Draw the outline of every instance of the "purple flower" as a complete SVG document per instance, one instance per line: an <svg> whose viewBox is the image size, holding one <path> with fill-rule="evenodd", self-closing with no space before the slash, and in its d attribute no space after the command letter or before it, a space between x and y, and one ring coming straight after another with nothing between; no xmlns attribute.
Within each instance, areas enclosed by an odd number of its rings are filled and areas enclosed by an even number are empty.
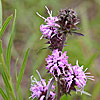
<svg viewBox="0 0 100 100"><path fill-rule="evenodd" d="M62 92L66 94L66 93L70 94L71 86L72 88L73 81L74 75L73 77L73 72L71 64L68 64L65 68L65 73L61 79L60 80L61 88ZM75 90L74 87L73 90Z"/></svg>
<svg viewBox="0 0 100 100"><path fill-rule="evenodd" d="M57 34L57 28L54 27L47 24L48 25L43 25L43 23L40 27L40 31L42 32L42 37L47 38L45 39L49 39L53 37L52 36Z"/></svg>
<svg viewBox="0 0 100 100"><path fill-rule="evenodd" d="M50 17L45 18L38 13L37 14L45 20L43 21L47 24L46 25L42 24L40 27L40 31L42 32L42 36L41 39L43 37L47 39L49 39L53 37L54 35L58 34L58 29L56 28L60 26L56 23L54 22L58 21L58 18L56 17L52 17L52 11L48 11L50 10L45 6L45 7L47 10Z"/></svg>
<svg viewBox="0 0 100 100"><path fill-rule="evenodd" d="M87 80L87 79L94 80L93 78L95 78L93 76L89 76L87 75L91 73L85 73L85 72L87 69L84 71L83 70L83 66L80 67L78 64L78 61L77 61L75 66L71 66L71 65L66 68L68 69L64 72L67 72L65 73L65 77L61 78L60 82L61 81L60 83L62 88L62 92L64 93L68 93L70 96L70 91L73 90L77 92L78 91L82 92L81 93L81 94L84 93L88 95L90 95L90 94L84 91L84 88L86 84ZM77 87L78 88L75 87L76 85Z"/></svg>
<svg viewBox="0 0 100 100"><path fill-rule="evenodd" d="M62 49L62 45L63 39L62 38L62 34L58 34L54 36L46 43L49 44L50 44L49 47L51 50L57 49L61 51Z"/></svg>
<svg viewBox="0 0 100 100"><path fill-rule="evenodd" d="M67 77L61 78L60 82L61 86L61 88L62 92L66 94L69 93L70 94L71 87L73 82L73 77L75 77L71 74L69 73L65 76Z"/></svg>
<svg viewBox="0 0 100 100"><path fill-rule="evenodd" d="M37 98L39 100L46 100L46 96L48 88L49 88L49 83L50 85L51 80L48 81L48 84L46 84L45 79L41 79L41 77L39 73L38 73L40 77L41 80L39 81L38 82L35 78L34 79L32 75L31 78L31 89L30 87L31 94L30 98L35 99L33 98ZM54 100L55 98L55 93L52 91L50 91L50 97L49 95L48 100ZM53 84L52 86L52 90L55 90L55 86Z"/></svg>
<svg viewBox="0 0 100 100"><path fill-rule="evenodd" d="M52 17L52 13L49 18L48 16L47 19L45 19L46 24L52 27L53 26L59 27L60 26L56 23L54 22L58 21L58 19L55 15L55 17Z"/></svg>
<svg viewBox="0 0 100 100"><path fill-rule="evenodd" d="M47 63L46 70L47 68L49 73L50 73L55 77L59 77L61 75L65 74L65 68L69 65L67 60L68 58L68 56L66 56L66 50L63 54L60 50L59 52L57 48L56 50L53 50L53 52L51 56L49 55L47 59L46 57L46 61Z"/></svg>
<svg viewBox="0 0 100 100"><path fill-rule="evenodd" d="M80 67L78 64L78 60L77 63L75 66L72 66L74 78L75 84L76 84L78 88L82 88L86 85L87 77L84 72L83 70L83 66Z"/></svg>
<svg viewBox="0 0 100 100"><path fill-rule="evenodd" d="M66 37L68 33L70 34L75 33L73 34L84 36L84 35L75 31L78 30L77 25L79 22L79 20L77 16L75 11L71 9L61 9L63 10L59 11L59 15L54 17L52 15L52 11L49 11L50 10L46 7L47 10L49 15L49 17L45 18L38 13L37 13L40 17L44 19L45 24L43 24L40 26L40 30L42 33L42 37L40 38L45 37L43 38L48 39L47 44L49 44L49 46L48 48L52 50L52 55L48 55L48 58L45 59L47 63L46 68L50 74L52 74L57 82L59 82L61 86L60 85L61 91L58 92L61 92L62 90L61 96L64 92L66 94L68 93L70 95L71 90L76 91L76 92L79 91L82 93L80 94L84 93L88 95L91 95L84 91L84 88L86 84L88 78L89 79L93 80L93 76L89 76L90 73L86 73L87 67L85 71L83 71L83 66L79 66L77 60L76 65L72 66L71 64L68 64L68 56L66 56L66 50L63 54L62 51L62 50L65 45ZM36 98L39 100L45 100L46 98L47 91L49 87L50 81L49 81L47 85L44 79L40 78L41 80L42 81L37 81L34 77L34 80L32 80L31 90L32 94L32 96L31 96L33 99ZM55 93L51 91L50 90L50 95L48 99L49 100L54 100L55 96ZM52 84L52 86L53 91L55 87Z"/></svg>
<svg viewBox="0 0 100 100"><path fill-rule="evenodd" d="M84 89L85 84L86 86L87 79L93 80L95 80L93 78L95 77L93 76L89 76L87 75L91 73L85 73L87 69L87 67L85 71L83 71L83 66L80 67L78 64L78 60L77 59L76 64L77 65L73 66L72 67L74 78L73 79L75 83L76 86L81 89Z"/></svg>
<svg viewBox="0 0 100 100"><path fill-rule="evenodd" d="M76 25L79 23L79 19L78 19L75 11L71 9L63 9L59 11L58 19L57 23L60 25L61 29L65 32L67 31L69 34L73 29L76 30L78 29Z"/></svg>

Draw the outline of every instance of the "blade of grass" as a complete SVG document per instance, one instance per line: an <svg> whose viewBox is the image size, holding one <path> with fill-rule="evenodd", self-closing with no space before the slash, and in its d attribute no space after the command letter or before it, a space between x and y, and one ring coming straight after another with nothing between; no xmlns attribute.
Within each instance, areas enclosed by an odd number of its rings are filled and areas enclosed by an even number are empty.
<svg viewBox="0 0 100 100"><path fill-rule="evenodd" d="M19 100L23 100L22 91L21 92L21 87L19 85L18 94L18 95L17 97L17 91L16 94L16 100L18 100L18 97L19 95ZM17 71L17 67L18 59L17 57L15 64L15 72L16 80L18 80Z"/></svg>
<svg viewBox="0 0 100 100"><path fill-rule="evenodd" d="M1 40L0 41L0 59L1 65L0 63L2 77L5 84L5 87L7 91L6 91L8 94L7 93L8 97L10 92L10 96L11 95L13 100L15 100L15 96L13 84L12 83L10 74L9 74L5 64L5 62L2 51L2 47ZM8 93L8 91L9 91L9 92ZM9 100L9 97L8 98Z"/></svg>
<svg viewBox="0 0 100 100"><path fill-rule="evenodd" d="M13 15L12 15L8 17L4 23L0 31L0 40L4 32L12 18Z"/></svg>
<svg viewBox="0 0 100 100"><path fill-rule="evenodd" d="M1 67L1 73L3 80L5 84L5 87L7 91L8 94L9 92L12 98L12 100L15 100L15 95L13 85L11 81L11 76L9 79L7 75L9 75L7 72L6 74L7 70L5 72L4 69L5 71L4 66L3 62L4 64L3 60L0 67ZM1 53L1 60L3 58ZM9 94L8 95L9 97Z"/></svg>
<svg viewBox="0 0 100 100"><path fill-rule="evenodd" d="M5 89L6 87L6 92L8 99L8 100L12 100L10 98L10 92L8 88L6 86Z"/></svg>
<svg viewBox="0 0 100 100"><path fill-rule="evenodd" d="M2 88L0 86L0 93L4 100L8 100L7 96L4 92Z"/></svg>
<svg viewBox="0 0 100 100"><path fill-rule="evenodd" d="M10 74L9 74L5 65L5 60L4 62L3 54L0 55L1 59L0 57L1 61L1 67L0 65L1 69L1 72L5 85L9 90L7 91L10 91L10 94L13 100L15 100L14 86L13 86Z"/></svg>
<svg viewBox="0 0 100 100"><path fill-rule="evenodd" d="M11 34L10 38L7 49L6 56L6 60L8 72L10 73L10 66L11 54L11 50L14 37L15 33L14 31L15 27L16 19L16 11L15 9L15 13L13 22Z"/></svg>
<svg viewBox="0 0 100 100"><path fill-rule="evenodd" d="M22 91L20 85L18 91L19 96L19 100L23 100Z"/></svg>
<svg viewBox="0 0 100 100"><path fill-rule="evenodd" d="M1 73L4 83L5 83L5 87L9 89L10 92L11 90L11 86L10 85L7 77L2 66L3 65L0 65Z"/></svg>
<svg viewBox="0 0 100 100"><path fill-rule="evenodd" d="M16 66L17 68L18 59L18 57L15 62L15 77L17 82L17 69ZM17 91L16 93L16 100L17 100Z"/></svg>
<svg viewBox="0 0 100 100"><path fill-rule="evenodd" d="M28 48L25 55L21 68L18 76L17 85L17 91L18 91L20 83L22 79L24 73L26 62L28 57L29 51L31 49Z"/></svg>
<svg viewBox="0 0 100 100"><path fill-rule="evenodd" d="M2 4L1 0L0 1L0 30L2 26Z"/></svg>
<svg viewBox="0 0 100 100"><path fill-rule="evenodd" d="M15 71L16 81L17 79L17 67L18 59L17 57L15 64Z"/></svg>
<svg viewBox="0 0 100 100"><path fill-rule="evenodd" d="M8 79L10 80L10 74L9 74L5 64L4 58L2 53L0 56L1 58L0 57L2 65L2 66L5 73Z"/></svg>
<svg viewBox="0 0 100 100"><path fill-rule="evenodd" d="M1 60L1 56L0 59L0 67L3 80L5 84L6 91L8 100L10 100L10 95L8 89L9 91L8 87L10 86L6 86L9 84L7 84L7 80L5 78L5 74L3 73L1 67L2 69L1 65L2 67ZM2 41L0 39L0 56L2 53Z"/></svg>
<svg viewBox="0 0 100 100"><path fill-rule="evenodd" d="M2 41L0 39L0 56L2 53ZM0 61L1 63L1 58Z"/></svg>
<svg viewBox="0 0 100 100"><path fill-rule="evenodd" d="M0 60L1 66L2 66L5 73L9 80L10 77L7 70L4 59L2 51L2 41L0 39Z"/></svg>

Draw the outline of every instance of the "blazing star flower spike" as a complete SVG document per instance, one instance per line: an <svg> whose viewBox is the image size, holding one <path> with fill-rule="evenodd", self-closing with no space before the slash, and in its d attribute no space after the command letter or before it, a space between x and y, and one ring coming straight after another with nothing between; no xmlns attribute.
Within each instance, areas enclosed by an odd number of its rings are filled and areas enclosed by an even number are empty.
<svg viewBox="0 0 100 100"><path fill-rule="evenodd" d="M49 87L50 81L52 80L48 81L48 84L46 84L45 79L42 79L39 73L38 71L38 73L40 77L40 81L38 81L34 78L33 77L32 75L31 78L31 86L30 90L31 92L31 96L28 98L33 98L31 99L37 98L39 100L46 100L47 91ZM55 93L52 91L51 90L48 98L48 100L54 100L55 98ZM53 86L52 84L52 90L56 89L55 88L54 84Z"/></svg>
<svg viewBox="0 0 100 100"><path fill-rule="evenodd" d="M93 76L89 76L90 73L86 73L87 67L85 71L83 71L83 66L79 66L77 60L76 65L72 66L72 65L68 63L68 56L66 56L66 50L63 54L62 51L65 45L67 38L67 34L71 34L73 33L76 35L85 36L82 34L75 31L79 29L77 26L77 25L79 22L79 20L76 13L73 9L64 9L60 10L58 15L53 17L52 15L52 11L48 11L50 10L45 6L49 15L50 16L46 18L42 16L38 13L37 13L40 17L44 19L45 24L43 24L40 26L40 30L42 33L42 37L40 38L44 38L48 40L46 43L49 44L48 48L52 50L52 55L48 55L48 58L45 59L47 64L46 67L46 68L51 75L52 75L54 80L56 80L57 84L57 100L60 100L60 98L63 94L67 94L72 95L70 94L71 90L75 91L76 93L79 91L82 93L80 94L84 93L88 95L91 95L83 90L86 84L87 80L88 79L95 80L92 78L94 78ZM46 86L46 84L45 80L41 79L41 81L37 82L36 81L35 77L34 80L36 84L31 86L35 87L33 88L33 90L31 89L33 96L31 97L35 97L40 100L44 100L47 99L51 100L55 95L55 93L51 91L51 92L46 90L50 90L52 81L50 83L50 80ZM48 99L49 94L49 92L51 93L49 98ZM34 94L37 92L39 94ZM34 89L35 88L35 91ZM37 89L38 88L40 89Z"/></svg>
<svg viewBox="0 0 100 100"><path fill-rule="evenodd" d="M56 23L54 22L58 21L58 18L57 17L53 17L52 15L52 11L48 11L50 10L45 6L45 8L46 8L48 13L50 17L45 18L38 13L36 14L39 15L42 19L43 17L45 24L46 22L46 25L42 24L40 27L40 31L42 32L42 37L39 39L43 39L41 38L43 37L47 39L50 39L51 38L55 35L58 34L57 29L58 28L55 28L60 26Z"/></svg>
<svg viewBox="0 0 100 100"><path fill-rule="evenodd" d="M49 55L47 59L46 57L46 61L47 63L46 70L47 68L49 73L50 73L55 77L59 77L61 75L65 74L65 68L71 64L68 64L68 60L67 62L68 56L66 56L66 50L63 54L61 50L60 52L58 49L55 50L53 50L53 52L51 56Z"/></svg>

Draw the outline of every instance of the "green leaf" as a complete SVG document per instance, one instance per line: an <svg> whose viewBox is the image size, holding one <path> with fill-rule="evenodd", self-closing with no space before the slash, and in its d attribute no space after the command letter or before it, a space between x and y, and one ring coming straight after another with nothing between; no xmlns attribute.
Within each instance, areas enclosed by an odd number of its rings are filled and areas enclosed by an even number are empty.
<svg viewBox="0 0 100 100"><path fill-rule="evenodd" d="M26 63L28 56L29 50L31 49L28 48L25 55L21 68L18 76L17 85L17 91L19 88L19 86L23 76L25 68Z"/></svg>
<svg viewBox="0 0 100 100"><path fill-rule="evenodd" d="M2 52L2 41L0 39L0 56ZM0 61L1 63L1 59Z"/></svg>
<svg viewBox="0 0 100 100"><path fill-rule="evenodd" d="M8 100L8 99L2 88L0 86L0 93L4 100Z"/></svg>
<svg viewBox="0 0 100 100"><path fill-rule="evenodd" d="M48 100L48 98L50 95L50 91L52 87L52 86L54 83L55 79L53 78L50 83L49 87L47 91L46 100Z"/></svg>
<svg viewBox="0 0 100 100"><path fill-rule="evenodd" d="M3 53L0 55L0 57L1 63L4 71L8 79L10 80L10 74L9 74L5 64Z"/></svg>
<svg viewBox="0 0 100 100"><path fill-rule="evenodd" d="M17 67L18 59L17 57L15 64L15 71L16 81L17 79Z"/></svg>
<svg viewBox="0 0 100 100"><path fill-rule="evenodd" d="M1 74L4 82L5 83L5 87L9 89L10 92L11 90L11 86L10 85L7 77L1 64L0 66L1 70Z"/></svg>
<svg viewBox="0 0 100 100"><path fill-rule="evenodd" d="M19 100L23 100L23 98L21 88L19 84L18 94L19 98ZM18 59L17 57L15 64L15 72L16 80L18 80L17 71L17 67ZM18 99L17 95L17 91L16 94L16 100Z"/></svg>
<svg viewBox="0 0 100 100"><path fill-rule="evenodd" d="M7 95L7 100L10 100L10 96L8 95L10 95L9 92L9 87L10 87L7 82L8 78L6 81L6 77L7 78L2 68L1 60L1 56L0 59L0 65L1 73L3 80L5 84L6 91ZM0 56L2 53L2 41L0 39ZM2 91L2 90L1 89L1 91Z"/></svg>
<svg viewBox="0 0 100 100"><path fill-rule="evenodd" d="M4 23L0 31L0 40L2 36L9 23L12 18L13 15L12 15L8 17Z"/></svg>
<svg viewBox="0 0 100 100"><path fill-rule="evenodd" d="M19 100L23 100L23 97L20 85L18 91L19 96Z"/></svg>
<svg viewBox="0 0 100 100"><path fill-rule="evenodd" d="M15 13L13 22L11 34L10 38L7 49L6 56L7 66L9 74L10 72L10 66L11 54L11 50L14 37L15 33L14 31L15 27L16 19L16 11L15 9Z"/></svg>
<svg viewBox="0 0 100 100"><path fill-rule="evenodd" d="M13 100L15 100L14 86L13 86L10 74L9 74L5 65L4 58L3 59L3 54L1 54L0 58L1 56L1 67L0 65L1 69L1 72L3 80L5 84L5 87L9 89L7 90L11 92L8 93L10 93Z"/></svg>
<svg viewBox="0 0 100 100"><path fill-rule="evenodd" d="M5 73L8 78L10 77L7 70L4 59L2 51L2 41L0 39L0 59L1 67Z"/></svg>
<svg viewBox="0 0 100 100"><path fill-rule="evenodd" d="M10 93L11 95L13 100L15 100L14 90L13 85L11 81L11 77L10 74L9 74L6 66L5 63L2 51L2 47L1 40L0 41L0 63L1 73L3 80L5 84L5 87L8 98L8 100L11 100L9 99L10 97Z"/></svg>
<svg viewBox="0 0 100 100"><path fill-rule="evenodd" d="M2 26L2 4L1 0L0 1L0 30Z"/></svg>
<svg viewBox="0 0 100 100"><path fill-rule="evenodd" d="M8 99L9 100L10 100L10 92L8 88L6 86L5 89L6 87L6 92Z"/></svg>

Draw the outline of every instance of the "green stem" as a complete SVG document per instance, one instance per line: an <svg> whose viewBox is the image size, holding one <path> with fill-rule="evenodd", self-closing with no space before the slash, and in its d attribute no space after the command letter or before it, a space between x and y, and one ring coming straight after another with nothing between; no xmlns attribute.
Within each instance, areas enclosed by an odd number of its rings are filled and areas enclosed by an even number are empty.
<svg viewBox="0 0 100 100"><path fill-rule="evenodd" d="M1 0L0 1L0 30L2 26L2 5Z"/></svg>
<svg viewBox="0 0 100 100"><path fill-rule="evenodd" d="M12 81L10 75L7 70L4 59L3 54L1 54L1 62L4 69L4 71L9 81L9 83L11 87L11 91L10 92L12 99L12 100L16 100L15 97L14 87L12 83Z"/></svg>
<svg viewBox="0 0 100 100"><path fill-rule="evenodd" d="M5 73L9 80L10 80L10 76L7 70L4 59L3 54L1 54L1 60L4 70Z"/></svg>
<svg viewBox="0 0 100 100"><path fill-rule="evenodd" d="M15 95L12 91L11 94L12 100L16 100Z"/></svg>
<svg viewBox="0 0 100 100"><path fill-rule="evenodd" d="M62 39L62 43L61 50L63 50L65 41L66 41L66 34L63 34Z"/></svg>
<svg viewBox="0 0 100 100"><path fill-rule="evenodd" d="M60 86L59 79L58 77L57 86L57 100L60 100Z"/></svg>

